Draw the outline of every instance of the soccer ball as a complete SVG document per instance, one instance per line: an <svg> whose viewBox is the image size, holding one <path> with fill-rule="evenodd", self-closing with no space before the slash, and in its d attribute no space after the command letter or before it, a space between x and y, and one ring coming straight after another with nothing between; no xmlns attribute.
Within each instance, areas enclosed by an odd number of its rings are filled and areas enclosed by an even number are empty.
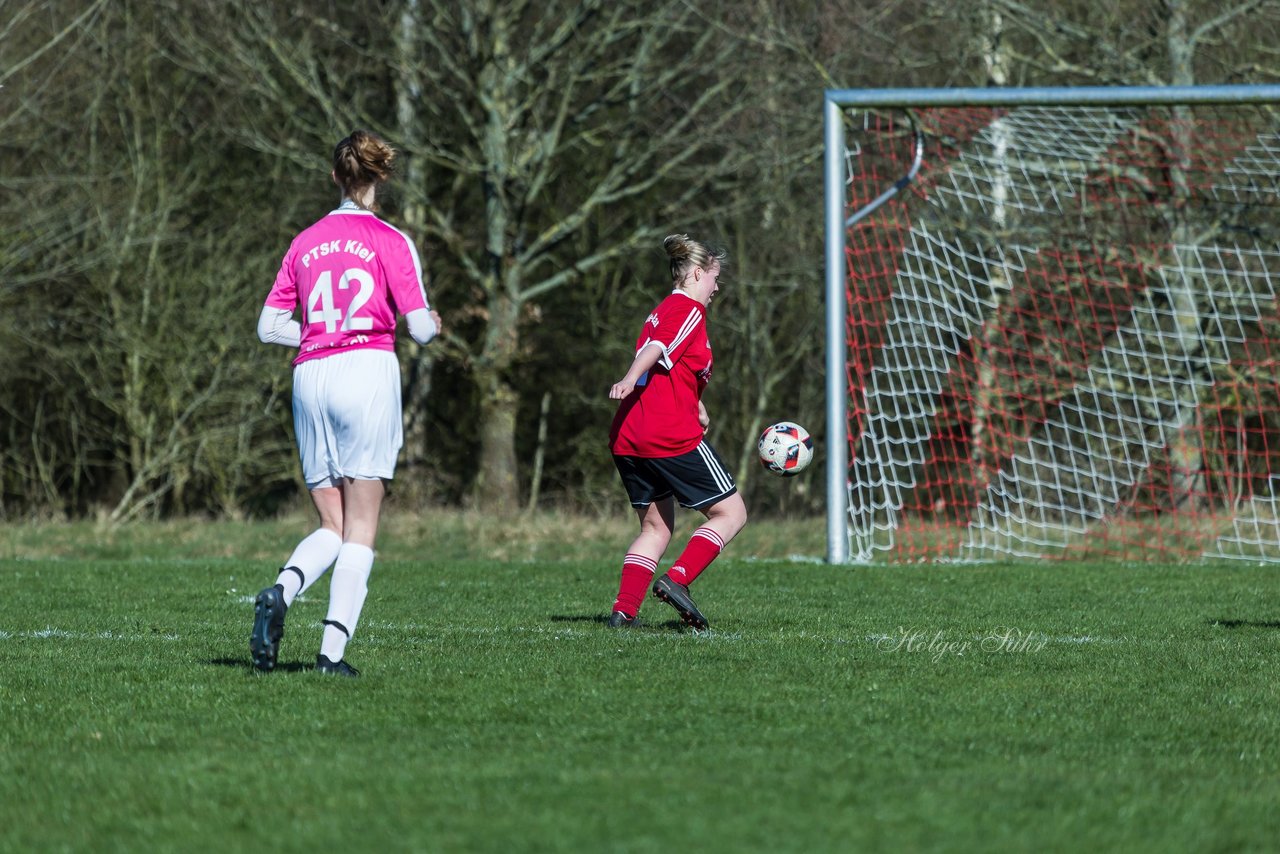
<svg viewBox="0 0 1280 854"><path fill-rule="evenodd" d="M811 436L805 428L793 422L784 421L772 425L765 429L758 442L758 453L761 464L770 472L785 477L794 476L802 471L811 463L813 456L813 444Z"/></svg>

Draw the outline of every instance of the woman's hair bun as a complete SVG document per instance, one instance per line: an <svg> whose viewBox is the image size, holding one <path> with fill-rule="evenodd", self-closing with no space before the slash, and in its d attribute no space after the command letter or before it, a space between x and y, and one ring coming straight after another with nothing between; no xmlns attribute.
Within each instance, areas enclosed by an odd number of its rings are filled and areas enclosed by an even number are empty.
<svg viewBox="0 0 1280 854"><path fill-rule="evenodd" d="M357 129L336 144L333 154L333 172L346 196L351 196L358 190L371 184L379 184L391 177L397 155L396 150L374 133L365 130Z"/></svg>
<svg viewBox="0 0 1280 854"><path fill-rule="evenodd" d="M686 234L674 234L666 237L662 243L669 260L669 264L673 282L679 284L694 266L708 271L715 262L723 263L727 256L725 252L711 249L705 244L691 238Z"/></svg>
<svg viewBox="0 0 1280 854"><path fill-rule="evenodd" d="M692 254L694 241L684 234L674 234L666 237L663 242L663 246L669 258L673 260L688 260Z"/></svg>

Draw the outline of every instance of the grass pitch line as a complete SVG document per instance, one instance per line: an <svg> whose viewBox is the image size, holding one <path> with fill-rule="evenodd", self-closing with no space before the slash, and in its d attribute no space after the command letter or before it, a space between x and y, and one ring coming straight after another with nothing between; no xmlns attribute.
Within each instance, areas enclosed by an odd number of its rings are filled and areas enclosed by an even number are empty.
<svg viewBox="0 0 1280 854"><path fill-rule="evenodd" d="M57 640L114 640L135 642L140 641L178 641L182 636L175 634L164 634L146 635L124 634L107 630L96 632L77 632L51 627L38 630L32 630L17 632L0 631L0 641L16 639Z"/></svg>
<svg viewBox="0 0 1280 854"><path fill-rule="evenodd" d="M233 604L238 605L253 605L256 599L256 594L252 595L238 595L234 600ZM301 603L306 603L311 600L305 595L301 594L294 598L294 604ZM237 591L233 589L228 593L235 594Z"/></svg>

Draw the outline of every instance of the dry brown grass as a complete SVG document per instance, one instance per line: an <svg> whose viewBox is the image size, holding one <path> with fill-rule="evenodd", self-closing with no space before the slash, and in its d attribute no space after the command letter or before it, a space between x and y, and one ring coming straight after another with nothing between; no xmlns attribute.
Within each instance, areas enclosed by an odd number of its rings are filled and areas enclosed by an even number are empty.
<svg viewBox="0 0 1280 854"><path fill-rule="evenodd" d="M633 516L620 514L593 516L545 511L503 521L476 511L443 509L415 512L393 507L384 515L377 551L383 559L438 561L618 561L638 528ZM191 519L138 523L113 528L89 521L0 523L0 559L33 559L56 558L88 560L140 559L173 560L236 559L279 565L299 538L314 528L310 515L300 511L270 521L215 521ZM823 557L826 545L825 519L753 519L726 552L736 558ZM676 540L667 556L674 557L679 546L703 518L697 514L682 510L677 517Z"/></svg>

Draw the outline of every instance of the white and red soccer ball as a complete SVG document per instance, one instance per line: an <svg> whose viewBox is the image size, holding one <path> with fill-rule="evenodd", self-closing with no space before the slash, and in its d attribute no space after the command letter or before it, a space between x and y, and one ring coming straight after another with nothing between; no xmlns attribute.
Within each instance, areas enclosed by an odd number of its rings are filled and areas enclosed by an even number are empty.
<svg viewBox="0 0 1280 854"><path fill-rule="evenodd" d="M785 477L793 476L803 471L813 460L813 441L807 430L798 424L786 420L773 424L764 430L758 442L758 453L761 464L770 472Z"/></svg>

